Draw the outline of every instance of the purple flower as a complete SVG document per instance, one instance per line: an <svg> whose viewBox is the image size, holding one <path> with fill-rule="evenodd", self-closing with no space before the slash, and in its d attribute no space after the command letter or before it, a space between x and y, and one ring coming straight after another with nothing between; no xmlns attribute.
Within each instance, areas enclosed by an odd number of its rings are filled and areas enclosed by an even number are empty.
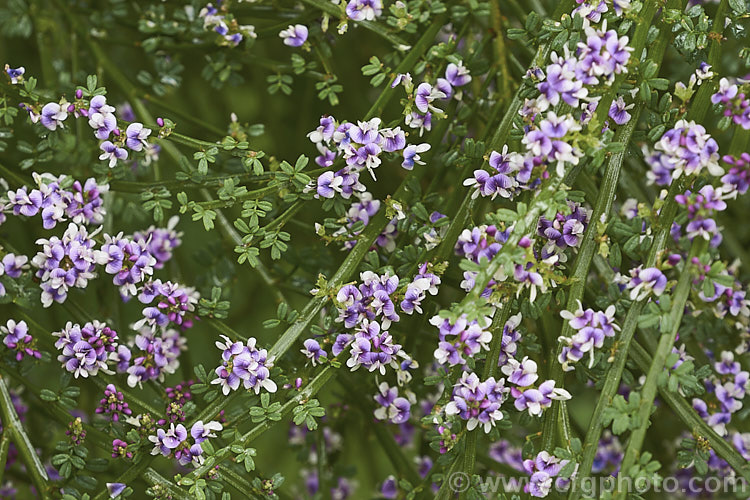
<svg viewBox="0 0 750 500"><path fill-rule="evenodd" d="M659 269L655 268L650 268L642 269L642 266L630 270L631 278L627 284L627 288L631 290L630 295L631 300L644 300L651 293L657 296L661 295L664 291L667 283L667 279Z"/></svg>
<svg viewBox="0 0 750 500"><path fill-rule="evenodd" d="M100 148L103 152L99 157L100 160L108 160L109 168L114 168L116 165L118 160L124 160L128 158L128 153L125 149L115 145L110 141L108 140L103 142L100 146Z"/></svg>
<svg viewBox="0 0 750 500"><path fill-rule="evenodd" d="M90 113L88 123L91 128L95 130L95 135L98 139L103 140L108 139L110 135L117 127L117 119L113 113L102 113L97 112L93 113Z"/></svg>
<svg viewBox="0 0 750 500"><path fill-rule="evenodd" d="M445 78L450 85L454 87L460 87L468 84L472 79L467 68L463 66L463 62L459 62L459 64L449 63L445 72Z"/></svg>
<svg viewBox="0 0 750 500"><path fill-rule="evenodd" d="M308 339L304 341L304 347L301 351L307 358L311 360L314 367L321 357L325 358L327 355L326 351L322 349L319 343L314 339Z"/></svg>
<svg viewBox="0 0 750 500"><path fill-rule="evenodd" d="M122 483L106 483L106 487L111 499L116 498L121 495L127 486L126 484Z"/></svg>
<svg viewBox="0 0 750 500"><path fill-rule="evenodd" d="M127 147L134 151L139 152L143 150L144 146L149 146L146 140L151 133L151 129L145 127L140 123L136 122L128 125L125 132L126 138L125 143Z"/></svg>
<svg viewBox="0 0 750 500"><path fill-rule="evenodd" d="M397 498L398 494L398 487L397 482L395 477L391 475L386 478L381 487L380 494L385 498L390 500Z"/></svg>
<svg viewBox="0 0 750 500"><path fill-rule="evenodd" d="M383 421L388 421L394 424L401 424L407 421L410 415L411 405L416 403L415 395L407 390L407 397L398 397L398 387L390 387L387 382L382 382L378 387L378 394L374 395L374 400L378 403L379 407L374 410L374 415L376 419Z"/></svg>
<svg viewBox="0 0 750 500"><path fill-rule="evenodd" d="M554 380L547 380L536 388L529 388L524 390L514 387L511 388L511 395L515 398L514 406L519 411L528 411L529 415L534 416L540 416L544 409L550 406L553 399L558 400L568 400L572 397L566 390L559 388L554 388L555 384Z"/></svg>
<svg viewBox="0 0 750 500"><path fill-rule="evenodd" d="M406 134L398 127L391 129L383 129L379 130L381 146L385 152L393 152L401 150L406 147Z"/></svg>
<svg viewBox="0 0 750 500"><path fill-rule="evenodd" d="M508 377L507 381L521 387L531 386L538 378L536 362L528 358L528 355L520 362L514 359L509 359L507 363L502 367L502 372Z"/></svg>
<svg viewBox="0 0 750 500"><path fill-rule="evenodd" d="M667 154L657 151L649 153L645 147L644 150L644 159L651 169L646 174L649 184L655 184L659 186L667 186L671 183L672 177L672 173L674 169L674 165Z"/></svg>
<svg viewBox="0 0 750 500"><path fill-rule="evenodd" d="M618 96L618 98L612 102L609 110L608 115L618 125L622 125L630 121L631 117L630 113L626 111L634 107L634 103L626 105L624 100L622 96Z"/></svg>
<svg viewBox="0 0 750 500"><path fill-rule="evenodd" d="M8 191L9 206L12 207L14 215L23 215L29 217L36 215L42 206L44 198L41 192L35 189L28 193L25 186L14 191Z"/></svg>
<svg viewBox="0 0 750 500"><path fill-rule="evenodd" d="M0 277L4 274L12 278L17 278L21 276L23 270L28 269L28 257L24 255L16 255L8 252L0 261Z"/></svg>
<svg viewBox="0 0 750 500"><path fill-rule="evenodd" d="M25 73L25 69L23 66L16 68L11 68L7 63L4 68L6 73L10 79L12 84L17 84L23 81L23 76Z"/></svg>
<svg viewBox="0 0 750 500"><path fill-rule="evenodd" d="M404 169L408 170L412 170L415 164L424 165L424 162L422 162L420 157L420 153L424 153L430 149L430 145L426 143L416 145L409 145L404 149L403 154L404 159L401 165Z"/></svg>
<svg viewBox="0 0 750 500"><path fill-rule="evenodd" d="M299 47L304 44L308 37L308 29L305 25L299 24L291 25L286 29L281 31L278 35L282 38L285 45L293 47Z"/></svg>
<svg viewBox="0 0 750 500"><path fill-rule="evenodd" d="M346 6L346 13L349 18L355 21L372 21L381 15L383 7L382 0L350 0Z"/></svg>
<svg viewBox="0 0 750 500"><path fill-rule="evenodd" d="M432 102L437 99L442 99L446 97L446 94L435 87L426 82L423 82L417 87L415 95L415 105L421 113L427 113L428 111L437 112L441 111L432 105Z"/></svg>
<svg viewBox="0 0 750 500"><path fill-rule="evenodd" d="M42 109L40 116L40 123L48 129L54 131L58 126L63 127L63 121L67 118L68 114L66 110L58 103L47 103Z"/></svg>

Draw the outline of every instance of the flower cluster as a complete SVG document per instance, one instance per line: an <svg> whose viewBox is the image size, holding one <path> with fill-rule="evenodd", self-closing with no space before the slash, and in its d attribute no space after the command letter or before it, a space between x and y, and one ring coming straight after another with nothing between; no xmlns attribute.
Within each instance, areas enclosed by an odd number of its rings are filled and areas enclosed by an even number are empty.
<svg viewBox="0 0 750 500"><path fill-rule="evenodd" d="M743 408L742 402L750 386L750 373L741 369L740 363L735 361L733 352L723 351L720 355L720 359L714 362L714 370L716 375L706 380L705 384L707 392L712 394L717 403L707 402L699 398L693 398L692 405L697 412L720 436L725 436L727 432L726 425L732 420L732 415Z"/></svg>
<svg viewBox="0 0 750 500"><path fill-rule="evenodd" d="M434 357L439 364L453 366L466 363L468 358L472 358L482 350L489 350L489 344L492 339L492 333L487 329L491 322L491 318L483 318L481 322L476 320L468 321L465 314L452 323L448 318L444 319L439 316L434 316L429 322L439 329L439 340L438 347L434 353Z"/></svg>
<svg viewBox="0 0 750 500"><path fill-rule="evenodd" d="M394 424L401 424L407 421L409 418L412 405L416 403L415 395L409 391L406 391L406 397L399 396L399 392L397 387L390 387L387 382L382 382L378 387L378 394L374 395L374 399L379 406L374 411L375 418L382 421L387 421Z"/></svg>
<svg viewBox="0 0 750 500"><path fill-rule="evenodd" d="M495 170L491 174L482 169L474 170L473 177L465 180L464 185L474 188L472 198L477 198L480 194L484 197L494 198L499 195L504 198L512 198L520 186L525 186L531 178L531 172L534 166L532 161L526 161L523 155L515 152L508 152L507 144L500 153L496 151L491 151L488 162L490 167Z"/></svg>
<svg viewBox="0 0 750 500"><path fill-rule="evenodd" d="M514 406L519 411L528 411L529 415L540 416L544 409L552 405L552 400L568 400L572 397L565 389L555 388L555 380L546 380L534 388L533 384L539 379L536 362L525 356L520 362L515 359L510 359L501 369L506 376L509 383L514 384L510 389L510 393L514 400Z"/></svg>
<svg viewBox="0 0 750 500"><path fill-rule="evenodd" d="M415 310L418 314L422 314L421 303L426 297L428 293L433 296L437 295L438 291L438 287L441 283L440 277L428 271L428 265L425 263L419 267L419 272L407 286L404 294L404 298L399 305L403 312L410 316Z"/></svg>
<svg viewBox="0 0 750 500"><path fill-rule="evenodd" d="M153 265L154 269L162 269L166 263L172 258L173 251L181 244L182 233L174 230L180 218L174 216L168 221L167 226L162 228L154 226L151 226L144 231L134 233L131 239L139 244L145 244L147 251L156 261Z"/></svg>
<svg viewBox="0 0 750 500"><path fill-rule="evenodd" d="M711 96L712 103L723 107L723 115L731 119L734 124L739 125L746 130L750 129L750 100L744 92L740 92L737 83L732 83L726 78L721 78L718 91Z"/></svg>
<svg viewBox="0 0 750 500"><path fill-rule="evenodd" d="M41 299L44 307L48 307L54 302L64 302L70 288L85 288L89 280L96 277L95 268L97 264L103 264L105 256L100 250L96 250L93 238L97 231L90 235L84 226L70 223L62 237L53 236L49 239L39 239L36 243L42 246L42 250L37 253L32 260L32 265L38 269L35 275L39 278L42 291Z"/></svg>
<svg viewBox="0 0 750 500"><path fill-rule="evenodd" d="M204 459L201 444L209 438L217 437L215 433L223 428L222 423L215 421L206 422L198 421L190 429L192 444L188 438L188 432L184 425L172 423L167 430L157 428L157 433L147 438L155 445L150 454L174 458L183 466L191 463L196 467L203 465Z"/></svg>
<svg viewBox="0 0 750 500"><path fill-rule="evenodd" d="M117 362L117 372L128 374L127 382L129 387L133 387L149 380L163 381L166 375L174 373L179 366L179 358L181 351L186 350L185 339L175 330L165 329L158 333L149 329L142 329L135 337L130 346L120 345L113 357Z"/></svg>
<svg viewBox="0 0 750 500"><path fill-rule="evenodd" d="M559 255L562 257L564 250L570 247L576 248L580 245L585 231L588 225L591 212L575 203L568 202L570 213L566 214L558 212L555 217L551 221L542 216L539 219L537 230L538 235L547 239L547 243L543 246L541 254L541 259L546 259L553 255Z"/></svg>
<svg viewBox="0 0 750 500"><path fill-rule="evenodd" d="M166 387L165 392L168 400L165 411L165 418L157 421L158 425L164 425L168 422L174 423L177 422L184 422L186 419L186 414L183 408L187 402L192 400L192 394L189 389L193 384L193 380L189 380L172 387Z"/></svg>
<svg viewBox="0 0 750 500"><path fill-rule="evenodd" d="M621 329L614 322L615 307L611 305L604 311L595 311L591 308L584 310L579 300L579 308L573 312L563 310L560 314L576 332L572 337L561 336L558 340L564 345L558 359L565 371L575 370L573 364L577 363L587 352L590 356L589 369L594 365L594 350L602 347L606 337L614 337L615 333Z"/></svg>
<svg viewBox="0 0 750 500"><path fill-rule="evenodd" d="M2 335L2 342L8 349L15 352L15 360L20 361L25 357L40 359L41 355L40 351L36 349L36 341L29 332L28 327L25 321L16 322L14 319L8 319L5 325L0 325L0 332Z"/></svg>
<svg viewBox="0 0 750 500"><path fill-rule="evenodd" d="M241 43L245 37L253 39L257 37L254 25L240 25L234 18L234 17L226 12L226 5L221 2L217 8L211 2L201 9L198 15L203 19L203 29L214 32L219 35L220 44L235 47Z"/></svg>
<svg viewBox="0 0 750 500"><path fill-rule="evenodd" d="M534 497L546 497L551 490L554 481L561 471L569 462L569 460L562 460L550 454L546 451L540 451L534 459L528 459L523 461L523 467L526 473L530 475L530 482L524 486L524 491Z"/></svg>
<svg viewBox="0 0 750 500"><path fill-rule="evenodd" d="M715 220L712 217L713 213L725 210L727 206L724 200L724 194L721 188L715 189L710 185L706 185L700 189L697 193L686 192L675 197L676 201L687 209L689 221L685 228L688 239L692 240L697 237L701 237L711 242L712 246L717 247L722 239L721 234Z"/></svg>
<svg viewBox="0 0 750 500"><path fill-rule="evenodd" d="M123 236L123 232L113 237L107 234L104 235L105 242L101 249L106 256L105 269L106 273L114 275L113 283L121 287L126 295L136 295L136 285L144 281L149 276L153 274L153 267L156 263L156 259L149 253L144 240L134 241Z"/></svg>
<svg viewBox="0 0 750 500"><path fill-rule="evenodd" d="M86 118L89 126L94 132L94 136L101 141L100 146L101 153L98 159L108 162L109 168L114 168L118 162L126 160L129 154L128 150L135 152L141 152L150 148L147 140L152 131L139 122L133 122L128 124L124 131L118 128L118 120L115 114L115 108L107 103L106 96L101 94L94 95L90 100L84 99L83 89L76 89L74 102L68 102L64 97L58 102L50 102L41 107L41 111L31 106L26 106L32 121L41 123L44 127L52 131L62 128L69 115Z"/></svg>
<svg viewBox="0 0 750 500"><path fill-rule="evenodd" d="M399 285L399 277L388 274L378 275L371 271L366 271L360 274L361 284L357 286L352 284L341 287L338 292L336 297L339 314L337 321L343 323L346 328L354 328L361 325L366 329L371 326L373 321L377 320L382 324L377 327L378 331L381 325L386 330L392 322L397 322L401 319L397 312L394 300L396 291Z"/></svg>
<svg viewBox="0 0 750 500"><path fill-rule="evenodd" d="M332 236L346 236L351 235L355 236L360 233L350 229L358 222L362 222L367 227L372 217L377 214L381 207L381 200L374 199L369 192L364 192L356 195L358 200L352 203L347 213L346 225L335 232ZM398 234L396 227L396 217L386 225L381 233L376 240L376 245L391 253L395 248L395 240ZM348 240L344 242L343 248L346 250L352 249L356 244L357 240Z"/></svg>
<svg viewBox="0 0 750 500"><path fill-rule="evenodd" d="M350 358L346 362L353 372L360 367L365 367L369 372L378 371L383 376L386 372L386 367L390 367L396 370L401 370L401 361L407 363L411 361L409 357L403 350L401 345L396 343L389 332L381 329L381 324L364 318L359 324L354 334L342 333L337 336L331 352L336 356L349 347Z"/></svg>
<svg viewBox="0 0 750 500"><path fill-rule="evenodd" d="M28 269L28 257L21 255L16 255L12 253L8 253L0 259L0 277L4 275L14 279L19 278L24 270ZM0 280L0 297L3 297L6 293L5 287Z"/></svg>
<svg viewBox="0 0 750 500"><path fill-rule="evenodd" d="M527 129L522 141L526 149L525 154L510 152L504 147L502 153L492 152L489 159L489 164L494 170L493 176L482 170L475 170L473 177L465 180L463 184L475 189L473 196L494 197L498 195L509 199L520 189L530 189L537 184L532 179L533 170L538 167L554 166L558 176L564 175L566 164L576 165L583 153L572 144L573 134L581 130L580 124L570 114L559 116L552 110L534 126Z"/></svg>
<svg viewBox="0 0 750 500"><path fill-rule="evenodd" d="M132 411L129 407L128 403L124 401L124 396L122 392L118 391L113 384L108 384L105 389L104 395L95 411L96 414L101 414L108 415L113 422L118 422L121 414L127 416L131 415Z"/></svg>
<svg viewBox="0 0 750 500"><path fill-rule="evenodd" d="M374 172L382 163L381 154L401 152L403 157L402 167L410 171L416 163L422 164L418 153L428 151L429 145L425 144L407 147L405 132L398 127L392 128L382 128L380 118L373 118L367 121L360 121L356 124L346 121L339 123L332 116L322 116L318 128L308 134L309 139L314 143L321 154L315 160L318 165L325 167L332 166L339 156L345 160L346 166L334 173L325 173L317 180L317 197L332 198L336 192L347 198L356 190L363 190L359 183L359 175L362 170L368 170L375 180Z"/></svg>
<svg viewBox="0 0 750 500"><path fill-rule="evenodd" d="M45 229L52 229L58 223L70 220L77 224L101 224L105 214L102 195L107 192L109 188L108 184L98 184L93 177L82 183L68 176L62 175L57 177L47 173L38 174L33 172L32 177L37 187L29 191L26 185L14 191L8 191L6 200L0 198L0 207L4 207L8 213L30 217L40 214Z"/></svg>
<svg viewBox="0 0 750 500"><path fill-rule="evenodd" d="M257 342L255 338L249 338L245 344L241 342L233 342L227 337L222 335L224 342L216 341L216 347L222 350L222 363L214 370L217 377L210 383L220 385L223 394L227 395L232 391L238 390L241 383L246 390L252 390L257 394L263 389L272 393L277 391L277 385L270 377L270 370L274 365L273 357L269 357L266 349L259 349L255 346Z"/></svg>
<svg viewBox="0 0 750 500"><path fill-rule="evenodd" d="M118 337L116 332L99 321L87 322L82 326L68 322L63 330L57 332L53 332L53 336L59 337L54 346L62 352L57 358L62 364L63 368L73 374L75 378L81 377L96 376L99 370L109 374L114 373L109 369L108 362L114 358L118 345L117 341Z"/></svg>
<svg viewBox="0 0 750 500"><path fill-rule="evenodd" d="M467 422L467 429L472 430L481 424L487 434L497 422L503 419L503 413L500 408L505 399L506 389L503 384L503 378L498 381L491 377L482 382L475 373L463 372L460 378L453 388L452 396L445 409L446 414L450 416L454 415Z"/></svg>
<svg viewBox="0 0 750 500"><path fill-rule="evenodd" d="M692 121L679 120L672 129L668 130L655 145L655 149L664 153L667 157L662 160L673 166L671 175L674 180L679 177L683 172L688 175L699 174L705 167L712 176L718 176L723 174L723 170L718 163L719 158L718 145L703 126Z"/></svg>
<svg viewBox="0 0 750 500"><path fill-rule="evenodd" d="M153 304L143 309L143 318L134 324L133 328L139 330L144 327L154 330L160 327L165 327L171 323L183 329L190 328L193 324L195 306L198 302L200 296L195 290L170 281L164 282L158 279L146 283L141 289L137 299L144 304Z"/></svg>

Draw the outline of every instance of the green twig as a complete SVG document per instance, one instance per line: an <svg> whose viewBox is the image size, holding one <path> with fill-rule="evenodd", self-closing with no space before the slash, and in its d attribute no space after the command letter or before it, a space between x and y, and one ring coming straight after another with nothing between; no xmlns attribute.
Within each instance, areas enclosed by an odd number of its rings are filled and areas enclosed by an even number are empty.
<svg viewBox="0 0 750 500"><path fill-rule="evenodd" d="M2 415L3 433L8 433L16 448L38 493L42 499L46 499L51 498L48 481L50 481L45 468L35 450L28 436L24 430L21 422L16 411L6 383L6 376L0 373L0 414Z"/></svg>

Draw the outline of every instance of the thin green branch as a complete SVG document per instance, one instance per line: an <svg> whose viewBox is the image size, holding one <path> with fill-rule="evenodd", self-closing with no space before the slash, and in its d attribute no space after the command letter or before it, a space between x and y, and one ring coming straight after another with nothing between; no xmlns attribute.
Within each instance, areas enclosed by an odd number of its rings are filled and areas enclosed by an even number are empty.
<svg viewBox="0 0 750 500"><path fill-rule="evenodd" d="M49 478L45 468L35 450L27 434L24 429L16 411L6 383L6 376L0 373L0 415L2 415L3 433L8 433L16 448L38 493L42 499L52 498L50 493Z"/></svg>
<svg viewBox="0 0 750 500"><path fill-rule="evenodd" d="M650 424L650 417L657 390L658 380L664 369L667 357L672 350L681 322L692 285L692 275L693 269L691 263L692 258L706 250L708 242L701 237L693 243L691 250L686 260L673 293L672 304L669 315L669 330L661 335L658 346L647 373L646 379L642 387L640 403L637 412L641 425L631 432L621 467L621 474L632 475L632 468L640 455L640 451L644 441L647 430ZM624 491L615 491L615 499L622 499L628 493Z"/></svg>

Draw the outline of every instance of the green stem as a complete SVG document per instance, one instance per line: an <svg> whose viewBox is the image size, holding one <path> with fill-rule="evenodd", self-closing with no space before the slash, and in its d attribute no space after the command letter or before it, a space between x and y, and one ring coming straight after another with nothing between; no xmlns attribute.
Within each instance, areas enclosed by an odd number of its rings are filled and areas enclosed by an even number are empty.
<svg viewBox="0 0 750 500"><path fill-rule="evenodd" d="M622 150L612 155L608 161L600 191L597 196L597 201L577 257L571 277L572 283L569 293L566 309L571 312L577 308L577 304L582 298L592 259L598 248L598 221L608 217L615 197L622 166L626 156L629 144L645 105L642 101L633 113L629 122L617 130L613 142L622 144ZM562 422L570 420L567 414L558 417L563 402L553 401L552 407L545 412L543 426L543 448L551 452L555 442L555 428ZM651 50L652 60L660 68L664 57L669 37L669 26L661 26L662 34ZM554 358L549 361L552 368L551 378L555 381L556 387L564 387L564 374L561 363L557 362L563 346L558 343L555 350ZM561 333L562 337L570 337L574 333L568 322L565 322ZM679 7L681 0L669 0L668 7ZM643 46L635 46L635 53L643 50ZM591 185L590 190L595 191L597 186Z"/></svg>
<svg viewBox="0 0 750 500"><path fill-rule="evenodd" d="M0 373L0 411L4 432L9 434L10 439L12 439L38 493L42 499L46 499L51 498L48 482L49 478L46 471L29 438L24 429L13 404L6 382L5 376Z"/></svg>
<svg viewBox="0 0 750 500"><path fill-rule="evenodd" d="M705 239L701 238L694 242L680 275L674 291L672 304L669 315L669 331L662 334L651 364L648 370L646 379L641 390L641 398L637 413L642 425L631 432L621 467L621 474L631 475L633 466L638 458L650 423L650 417L657 390L658 380L664 369L667 357L671 351L678 333L687 300L690 293L692 282L692 258L706 250L708 243ZM623 491L618 491L614 494L616 499L622 499L627 493Z"/></svg>
<svg viewBox="0 0 750 500"><path fill-rule="evenodd" d="M603 428L602 419L604 411L616 394L628 356L630 345L638 323L638 319L649 298L632 304L626 315L616 347L615 358L609 369L601 392L593 413L583 447L583 457L575 480L578 486L591 476L591 469ZM666 245L677 210L676 195L681 194L692 180L684 175L671 184L665 203L658 217L657 226L645 267L653 267ZM689 117L699 121L703 119L709 107L710 101L701 99L689 112ZM568 496L568 500L577 500L580 496L580 488L574 487ZM714 21L715 26L723 25L723 13L719 11ZM718 62L718 53L714 52L715 59L711 59L707 62L715 67Z"/></svg>
<svg viewBox="0 0 750 500"><path fill-rule="evenodd" d="M3 478L7 462L9 448L11 441L10 432L4 430L2 433L2 437L0 437L0 484L3 484Z"/></svg>
<svg viewBox="0 0 750 500"><path fill-rule="evenodd" d="M599 247L597 239L599 228L598 222L609 215L614 200L620 172L630 138L636 126L643 106L639 106L628 123L617 131L614 141L621 142L624 146L622 151L613 155L607 165L599 195L579 250L577 258L570 278L572 283L569 291L566 308L569 312L576 310L583 295L592 259ZM550 408L546 410L543 419L542 448L552 452L555 441L560 406L556 400ZM564 372L558 358L562 350L562 344L558 342L553 351L553 357L550 361L551 371L550 378L555 381L555 387L563 387L564 377ZM564 322L561 336L570 338L573 334L573 330L568 322Z"/></svg>
<svg viewBox="0 0 750 500"><path fill-rule="evenodd" d="M627 313L619 337L616 342L616 350L614 359L608 371L598 400L593 413L583 446L583 458L575 479L579 485L591 475L591 470L598 446L599 439L603 429L603 414L616 394L626 363L629 349L641 312L651 298L647 298L633 303ZM645 267L654 267L658 258L665 246L674 219L677 211L677 204L674 198L678 194L684 192L686 175L672 183L667 199L660 215L658 227ZM580 496L581 492L579 487L574 487L568 496L569 500L577 500Z"/></svg>

